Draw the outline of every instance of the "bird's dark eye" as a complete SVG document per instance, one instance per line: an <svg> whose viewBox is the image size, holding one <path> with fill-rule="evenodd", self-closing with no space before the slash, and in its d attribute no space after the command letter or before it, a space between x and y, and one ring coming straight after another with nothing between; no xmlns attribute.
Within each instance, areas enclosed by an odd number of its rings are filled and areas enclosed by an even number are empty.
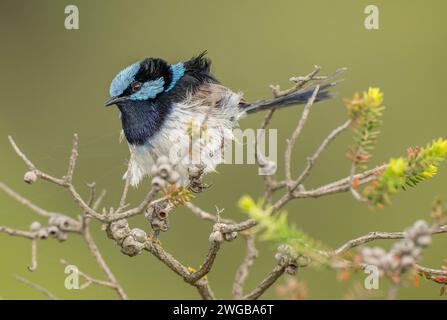
<svg viewBox="0 0 447 320"><path fill-rule="evenodd" d="M141 88L142 84L141 82L134 82L131 84L131 88L133 92L136 92L137 91Z"/></svg>

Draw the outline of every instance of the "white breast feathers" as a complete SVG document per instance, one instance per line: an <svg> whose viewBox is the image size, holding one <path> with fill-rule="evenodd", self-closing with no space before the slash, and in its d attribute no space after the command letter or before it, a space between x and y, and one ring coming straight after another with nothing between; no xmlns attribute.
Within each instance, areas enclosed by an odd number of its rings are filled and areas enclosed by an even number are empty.
<svg viewBox="0 0 447 320"><path fill-rule="evenodd" d="M222 162L225 147L230 146L233 138L232 129L243 114L238 107L243 97L220 85L214 84L205 84L193 95L189 95L185 101L175 104L172 111L163 124L160 130L146 144L139 146L129 145L131 156L128 170L123 178L129 177L131 185L137 186L144 176L149 175L152 167L158 157L167 156L181 177L181 184L186 185L188 181L188 167L196 165L203 165L205 173L215 171L216 166Z"/></svg>

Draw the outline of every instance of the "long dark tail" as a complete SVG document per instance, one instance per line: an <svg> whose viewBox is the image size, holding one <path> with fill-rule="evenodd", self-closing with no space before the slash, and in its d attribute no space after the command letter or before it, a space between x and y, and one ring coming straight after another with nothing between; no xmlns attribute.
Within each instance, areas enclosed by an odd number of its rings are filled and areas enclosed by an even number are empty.
<svg viewBox="0 0 447 320"><path fill-rule="evenodd" d="M240 109L248 114L270 109L274 109L281 108L297 104L305 104L309 99L312 95L317 85L321 85L320 86L318 93L315 99L315 103L316 102L329 99L337 95L329 90L343 80L339 80L328 83L323 84L323 82L326 82L346 70L345 68L337 69L337 70L329 76L323 80L316 82L311 86L292 93L288 95L283 96L269 100L261 100L251 103L244 103L240 104Z"/></svg>

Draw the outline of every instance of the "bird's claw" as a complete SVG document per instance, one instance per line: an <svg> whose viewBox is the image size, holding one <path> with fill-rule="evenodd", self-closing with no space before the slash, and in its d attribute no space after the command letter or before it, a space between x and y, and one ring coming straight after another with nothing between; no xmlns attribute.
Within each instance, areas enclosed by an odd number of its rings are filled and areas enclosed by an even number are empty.
<svg viewBox="0 0 447 320"><path fill-rule="evenodd" d="M204 191L204 190L209 188L213 185L211 184L207 184L200 181L198 182L191 182L189 186L188 187L189 190L194 193L200 193Z"/></svg>

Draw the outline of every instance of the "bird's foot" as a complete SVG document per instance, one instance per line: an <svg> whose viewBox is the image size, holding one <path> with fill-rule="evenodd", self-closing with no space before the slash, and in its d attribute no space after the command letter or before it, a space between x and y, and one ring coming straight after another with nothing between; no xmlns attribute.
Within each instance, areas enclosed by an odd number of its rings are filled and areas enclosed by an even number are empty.
<svg viewBox="0 0 447 320"><path fill-rule="evenodd" d="M205 166L203 165L196 165L189 168L188 167L189 179L189 183L188 188L191 192L196 193L200 193L212 186L203 182L203 177Z"/></svg>
<svg viewBox="0 0 447 320"><path fill-rule="evenodd" d="M188 186L188 188L191 192L196 193L200 193L209 188L213 185L204 183L200 180L201 181L190 181L190 183Z"/></svg>

